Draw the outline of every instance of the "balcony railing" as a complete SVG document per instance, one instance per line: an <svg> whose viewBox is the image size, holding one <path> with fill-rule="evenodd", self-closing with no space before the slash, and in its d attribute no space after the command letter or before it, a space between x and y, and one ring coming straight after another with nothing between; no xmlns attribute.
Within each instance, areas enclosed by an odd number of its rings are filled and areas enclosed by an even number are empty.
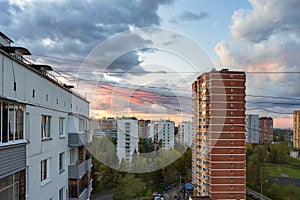
<svg viewBox="0 0 300 200"><path fill-rule="evenodd" d="M69 169L68 172L69 178L81 178L86 172L90 171L92 164L92 160L90 157L88 160L84 160L83 162L78 165L69 165L68 168Z"/></svg>
<svg viewBox="0 0 300 200"><path fill-rule="evenodd" d="M89 141L89 134L88 132L85 132L81 133L69 133L68 136L68 142L69 146L81 146L86 144L89 143L90 139Z"/></svg>

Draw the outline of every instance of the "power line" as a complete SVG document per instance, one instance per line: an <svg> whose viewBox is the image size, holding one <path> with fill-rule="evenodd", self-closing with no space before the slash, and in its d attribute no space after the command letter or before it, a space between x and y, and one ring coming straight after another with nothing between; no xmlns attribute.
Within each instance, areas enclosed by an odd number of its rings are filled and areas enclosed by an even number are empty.
<svg viewBox="0 0 300 200"><path fill-rule="evenodd" d="M278 114L282 114L291 115L294 113L287 113L274 111L264 108L259 107L255 108L249 108L245 110L262 110L273 113Z"/></svg>
<svg viewBox="0 0 300 200"><path fill-rule="evenodd" d="M82 81L86 81L92 83L98 82L98 87L100 87L105 88L100 84L105 85L113 85L120 88L126 88L124 89L134 90L142 92L146 92L148 94L143 94L144 96L153 98L154 97L162 99L165 98L169 99L176 98L177 101L179 97L180 98L191 99L191 97L182 96L176 95L172 96L154 92L152 91L133 88L133 89L129 87L131 86L135 86L144 88L149 89L151 88L156 89L169 90L169 88L165 87L146 86L132 85L133 84L127 85L121 84L113 82L104 82L100 83L100 81L94 81L86 79L79 78L75 76L64 71L58 70L55 71L61 76L71 81L75 81L74 80L61 74L63 73L67 74L69 76ZM284 97L277 96L257 95L245 95L247 96L255 98L268 98L277 99L296 100L300 100L300 98ZM266 103L276 105L300 105L300 103L278 102L260 101L246 101L246 103L262 103L260 104ZM273 111L265 108L250 108L246 110L265 110L265 111L274 113L279 114L293 114L291 113L286 113ZM140 100L145 101L145 99L137 98L139 97L134 96L134 98L136 98ZM147 100L150 103L154 103L154 102ZM115 90L110 89L110 90L115 92ZM123 93L117 92L120 94L125 94ZM192 91L190 90L183 90L186 91ZM167 107L171 109L173 108L171 107ZM165 104L160 104L163 105Z"/></svg>
<svg viewBox="0 0 300 200"><path fill-rule="evenodd" d="M247 74L258 74L256 75L265 74L300 74L300 71L243 71ZM88 62L84 60L77 60L62 58L60 57L50 56L39 54L31 54L34 56L44 57L54 59L61 60L78 63L83 63L95 65L99 66L98 65L97 63ZM105 71L100 73L135 73L139 74L146 73L201 73L197 71L190 71L174 72L157 71L153 72L149 71L139 72L135 72L131 71L127 72L121 71L115 71L109 72L107 72ZM95 70L65 70L65 72L95 72Z"/></svg>

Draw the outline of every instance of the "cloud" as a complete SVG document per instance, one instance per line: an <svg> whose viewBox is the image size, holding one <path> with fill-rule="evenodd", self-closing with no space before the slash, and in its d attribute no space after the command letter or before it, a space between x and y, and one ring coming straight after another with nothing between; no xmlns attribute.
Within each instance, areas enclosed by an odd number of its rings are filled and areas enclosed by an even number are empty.
<svg viewBox="0 0 300 200"><path fill-rule="evenodd" d="M16 43L29 48L33 54L40 54L56 56L63 54L73 58L84 58L86 54L94 48L97 44L113 34L128 30L130 26L135 27L140 27L155 26L160 24L160 19L157 14L158 6L166 4L172 4L171 0L156 1L138 0L134 1L118 0L109 1L105 0L75 1L70 0L52 1L38 1L17 1L13 2L1 1L1 7L4 12L1 12L1 22L0 29L5 33L14 39Z"/></svg>
<svg viewBox="0 0 300 200"><path fill-rule="evenodd" d="M179 15L177 17L173 17L170 21L170 22L178 24L179 23L190 21L199 21L204 19L210 16L208 15L210 14L203 12L196 13L189 11L185 11L183 12Z"/></svg>
<svg viewBox="0 0 300 200"><path fill-rule="evenodd" d="M296 34L298 38L300 31L299 20L300 14L299 12L300 2L296 0L286 1L283 4L281 0L275 0L271 1L265 0L250 0L253 10L246 10L242 9L235 11L232 17L233 23L231 27L231 31L234 38L239 39L243 39L250 42L260 42L264 40L269 40L273 35L285 33L286 34Z"/></svg>
<svg viewBox="0 0 300 200"><path fill-rule="evenodd" d="M278 0L271 1L263 0L249 0L253 8L248 10L241 9L234 12L232 18L232 24L230 27L232 37L230 41L221 41L216 44L215 50L219 57L221 66L228 66L232 69L247 71L247 94L278 96L289 97L300 97L300 91L299 87L300 73L299 75L300 68L298 60L298 53L300 50L300 21L298 20L300 16L298 9L300 6L300 1L287 1L283 2ZM279 98L267 99L265 98L259 101L250 97L246 107L258 107L269 108L274 111L280 111L291 112L298 107L296 102L300 105L299 101L292 101L295 105L291 105L290 101L285 101ZM250 101L258 102L263 101L271 102L269 104L263 103L251 103ZM261 74L256 74L252 72L266 72ZM275 72L289 72L287 73L273 73Z"/></svg>

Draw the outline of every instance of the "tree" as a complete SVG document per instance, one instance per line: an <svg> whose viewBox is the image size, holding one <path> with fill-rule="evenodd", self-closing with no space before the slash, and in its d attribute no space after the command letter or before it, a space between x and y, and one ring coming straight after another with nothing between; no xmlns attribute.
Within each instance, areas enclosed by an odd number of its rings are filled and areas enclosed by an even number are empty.
<svg viewBox="0 0 300 200"><path fill-rule="evenodd" d="M270 162L277 164L289 164L290 160L289 151L289 149L286 143L285 142L281 142L276 144L271 144L270 147Z"/></svg>
<svg viewBox="0 0 300 200"><path fill-rule="evenodd" d="M285 185L284 189L286 197L291 200L299 200L300 198L300 190L299 190L300 188L295 185L290 185L290 184L286 186Z"/></svg>
<svg viewBox="0 0 300 200"><path fill-rule="evenodd" d="M248 144L247 142L246 147L246 155L248 159L253 153L253 145L252 144Z"/></svg>
<svg viewBox="0 0 300 200"><path fill-rule="evenodd" d="M273 199L283 200L284 199L284 195L283 190L279 185L274 183L274 184L271 185L270 189L267 190L268 197L272 198Z"/></svg>
<svg viewBox="0 0 300 200"><path fill-rule="evenodd" d="M146 185L140 178L136 178L134 174L129 174L129 173L122 177L120 178L117 186L114 190L114 199L121 200L129 200L136 196L145 190Z"/></svg>
<svg viewBox="0 0 300 200"><path fill-rule="evenodd" d="M259 162L258 164L259 166L264 165L265 161L266 161L267 151L265 147L266 146L261 145L257 146L254 150L254 152L258 157L258 162Z"/></svg>

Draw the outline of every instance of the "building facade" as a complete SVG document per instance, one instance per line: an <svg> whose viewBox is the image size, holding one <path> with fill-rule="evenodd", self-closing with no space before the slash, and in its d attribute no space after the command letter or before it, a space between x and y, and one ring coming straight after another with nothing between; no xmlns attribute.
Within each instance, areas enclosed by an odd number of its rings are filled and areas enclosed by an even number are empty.
<svg viewBox="0 0 300 200"><path fill-rule="evenodd" d="M270 117L263 117L259 118L260 135L260 143L264 143L265 142L269 143L273 141L273 119Z"/></svg>
<svg viewBox="0 0 300 200"><path fill-rule="evenodd" d="M90 142L89 127L89 102L79 95L70 89L70 87L56 80L49 72L52 68L46 65L39 65L33 64L26 60L22 55L30 55L29 51L22 47L15 47L11 46L12 41L0 31L1 68L0 73L1 79L0 88L1 116L0 120L1 128L1 135L0 154L1 158L0 175L1 181L7 181L5 188L0 188L0 199L29 199L61 200L70 199L74 200L85 199L89 199L92 188L90 172L91 170L91 159L83 144Z"/></svg>
<svg viewBox="0 0 300 200"><path fill-rule="evenodd" d="M107 118L105 117L101 119L93 119L93 134L97 137L101 137L105 135L114 138L118 137L117 136L117 120L114 118Z"/></svg>
<svg viewBox="0 0 300 200"><path fill-rule="evenodd" d="M300 128L300 110L296 110L295 112L294 110L293 117L293 147L296 149L300 149L300 140L299 136Z"/></svg>
<svg viewBox="0 0 300 200"><path fill-rule="evenodd" d="M191 121L185 121L178 124L178 136L177 136L179 143L185 145L189 147L191 147L192 143L192 125Z"/></svg>
<svg viewBox="0 0 300 200"><path fill-rule="evenodd" d="M156 148L161 145L161 148L164 149L171 150L169 149L174 149L175 141L175 136L174 138L175 132L175 123L174 121L166 120L162 120L158 121L154 121L153 125L153 129L151 129L153 132L153 134L151 132L150 135L153 135L154 141L154 144Z"/></svg>
<svg viewBox="0 0 300 200"><path fill-rule="evenodd" d="M193 135L192 152L192 181L196 186L196 192L198 196L208 196L212 199L246 199L246 175L245 171L246 167L245 142L245 79L246 77L244 72L230 71L224 69L219 72L215 70L203 74L199 76L192 86L192 115L193 119L192 124Z"/></svg>
<svg viewBox="0 0 300 200"><path fill-rule="evenodd" d="M123 117L121 118L117 118L117 155L119 159L119 163L120 162L124 159L127 161L131 161L134 153L139 153L138 142L139 144L138 129L138 122L137 118L133 117Z"/></svg>
<svg viewBox="0 0 300 200"><path fill-rule="evenodd" d="M246 114L246 143L255 144L259 144L260 135L259 126L259 115L248 114L247 116Z"/></svg>
<svg viewBox="0 0 300 200"><path fill-rule="evenodd" d="M150 120L146 120L140 119L142 120L138 120L138 124L139 130L138 129L139 135L139 137L142 138L148 138L149 136L148 132L149 134L147 127L148 129L148 125L150 122Z"/></svg>

